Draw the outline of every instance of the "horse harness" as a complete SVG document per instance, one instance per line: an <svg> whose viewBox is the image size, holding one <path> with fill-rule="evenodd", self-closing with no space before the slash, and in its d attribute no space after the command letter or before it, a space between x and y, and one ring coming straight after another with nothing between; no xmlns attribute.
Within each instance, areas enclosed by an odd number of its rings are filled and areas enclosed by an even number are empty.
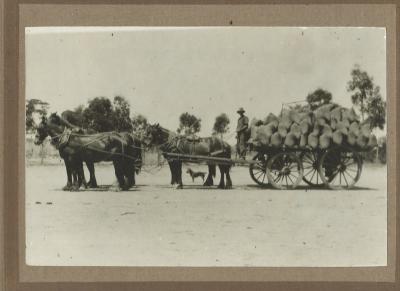
<svg viewBox="0 0 400 291"><path fill-rule="evenodd" d="M196 155L196 149L198 145L202 142L202 138L194 135L190 136L186 136L178 135L169 140L163 144L159 146L163 147L162 151L164 155L168 153L168 152L180 154L192 155ZM225 150L221 150L214 152L210 153L210 156L212 156L223 153L224 151ZM189 152L185 151L185 146L188 146L189 150Z"/></svg>
<svg viewBox="0 0 400 291"><path fill-rule="evenodd" d="M117 133L113 132L103 132L99 137L95 138L90 141L79 147L81 151L86 148L90 150L102 153L107 154L111 157L114 155L116 155L136 161L140 161L140 158L135 158L131 156L124 153L124 142L120 137L113 137L121 143L121 149L122 153L118 153L109 151L101 150L89 146L98 141L100 141L106 138L109 138ZM75 132L71 129L65 128L62 134L50 138L53 140L59 138L58 144L56 144L56 148L60 150L64 149L69 143L71 135L80 136L86 136ZM142 149L141 147L137 147L132 145L126 145L133 148Z"/></svg>

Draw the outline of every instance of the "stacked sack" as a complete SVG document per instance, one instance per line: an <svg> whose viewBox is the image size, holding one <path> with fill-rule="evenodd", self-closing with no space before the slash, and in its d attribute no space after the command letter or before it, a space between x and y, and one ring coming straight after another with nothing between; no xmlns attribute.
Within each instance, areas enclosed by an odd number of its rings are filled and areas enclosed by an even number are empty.
<svg viewBox="0 0 400 291"><path fill-rule="evenodd" d="M325 149L333 145L346 145L360 149L369 149L375 147L377 144L376 136L372 134L368 123L361 123L358 116L353 109L344 108L335 104L326 104L313 111L305 109L299 110L283 110L279 117L271 113L263 121L253 120L250 130L251 130L249 142L256 146L270 146L279 147L283 146L292 147L310 147L314 149L318 148Z"/></svg>

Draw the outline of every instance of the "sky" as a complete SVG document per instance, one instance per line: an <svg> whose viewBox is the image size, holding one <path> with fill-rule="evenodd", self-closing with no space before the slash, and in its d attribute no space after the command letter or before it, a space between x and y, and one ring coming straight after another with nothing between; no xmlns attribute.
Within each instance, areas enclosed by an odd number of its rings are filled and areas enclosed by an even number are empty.
<svg viewBox="0 0 400 291"><path fill-rule="evenodd" d="M176 130L179 123L179 115L185 111L202 118L201 136L210 135L216 115L226 113L231 121L231 133L235 129L238 116L236 112L239 107L244 107L249 118L265 118L270 112L278 114L284 102L305 101L306 95L320 87L333 93L333 101L345 106L351 106L351 93L347 92L346 85L350 78L350 71L357 63L374 78L375 84L381 87L382 96L386 100L386 33L384 28L350 28L252 27L88 27L38 27L26 29L26 99L36 98L49 102L51 112L75 108L80 104L86 105L91 98L102 96L112 98L117 95L125 97L130 102L132 114L143 114L152 122L157 122L168 129Z"/></svg>

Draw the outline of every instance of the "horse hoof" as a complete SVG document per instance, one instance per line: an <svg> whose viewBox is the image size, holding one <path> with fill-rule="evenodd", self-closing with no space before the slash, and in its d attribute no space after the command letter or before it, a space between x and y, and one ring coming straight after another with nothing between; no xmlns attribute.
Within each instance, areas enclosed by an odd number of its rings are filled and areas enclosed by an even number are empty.
<svg viewBox="0 0 400 291"><path fill-rule="evenodd" d="M72 187L71 185L67 185L63 187L62 190L65 191L70 191Z"/></svg>
<svg viewBox="0 0 400 291"><path fill-rule="evenodd" d="M226 188L222 185L218 185L218 189L224 189Z"/></svg>
<svg viewBox="0 0 400 291"><path fill-rule="evenodd" d="M225 189L232 189L232 185L226 185Z"/></svg>
<svg viewBox="0 0 400 291"><path fill-rule="evenodd" d="M178 184L176 187L176 189L183 189L183 185Z"/></svg>

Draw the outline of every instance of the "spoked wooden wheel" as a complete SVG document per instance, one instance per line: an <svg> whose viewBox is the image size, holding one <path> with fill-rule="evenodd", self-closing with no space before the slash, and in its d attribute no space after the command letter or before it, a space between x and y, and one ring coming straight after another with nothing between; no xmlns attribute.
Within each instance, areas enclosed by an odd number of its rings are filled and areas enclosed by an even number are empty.
<svg viewBox="0 0 400 291"><path fill-rule="evenodd" d="M292 153L281 152L273 156L267 163L267 175L269 182L274 188L281 189L294 189L298 186L302 179L303 175L303 167L300 158L296 154Z"/></svg>
<svg viewBox="0 0 400 291"><path fill-rule="evenodd" d="M263 154L258 154L252 158L254 159L253 160L258 162L250 164L249 169L250 175L253 180L259 185L264 186L268 185L268 180L266 176L266 156Z"/></svg>
<svg viewBox="0 0 400 291"><path fill-rule="evenodd" d="M327 150L322 156L319 163L318 170L321 177L325 185L332 189L348 189L353 187L359 179L361 174L362 166L362 160L359 154L353 150L349 148L343 147L338 147Z"/></svg>
<svg viewBox="0 0 400 291"><path fill-rule="evenodd" d="M302 162L304 170L303 178L302 178L304 182L313 187L319 187L324 186L324 183L320 176L318 171L319 159L320 157L318 153L313 151L305 151L300 154L300 158Z"/></svg>

